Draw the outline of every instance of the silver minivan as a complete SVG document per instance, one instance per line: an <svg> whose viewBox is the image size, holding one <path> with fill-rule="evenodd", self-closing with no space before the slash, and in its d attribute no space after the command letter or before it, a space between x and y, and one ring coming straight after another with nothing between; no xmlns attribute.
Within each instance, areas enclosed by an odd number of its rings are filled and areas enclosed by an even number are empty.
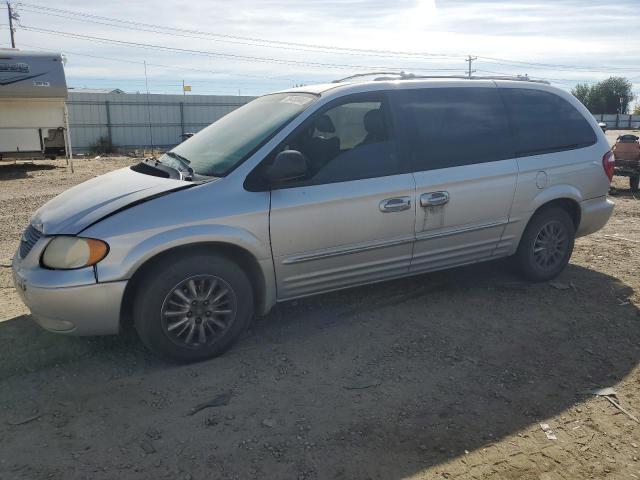
<svg viewBox="0 0 640 480"><path fill-rule="evenodd" d="M92 179L59 195L37 211L26 230L13 261L14 283L36 322L49 331L75 335L117 334L125 322L132 322L146 346L160 356L188 361L214 357L227 349L256 315L266 314L276 302L349 287L510 256L529 280L551 280L567 266L576 238L604 227L614 206L606 197L615 165L606 138L593 117L572 95L545 84L521 80L384 78L379 80L342 82L298 88L261 97L237 109L162 156Z"/></svg>

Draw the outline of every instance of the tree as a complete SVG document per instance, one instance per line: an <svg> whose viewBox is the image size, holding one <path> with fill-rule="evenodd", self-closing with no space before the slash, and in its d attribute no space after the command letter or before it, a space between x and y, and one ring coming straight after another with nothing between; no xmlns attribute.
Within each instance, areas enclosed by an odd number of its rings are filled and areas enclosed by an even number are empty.
<svg viewBox="0 0 640 480"><path fill-rule="evenodd" d="M634 98L632 91L632 83L624 77L611 77L609 78L590 86L586 84L577 84L571 93L577 98L589 109L591 113L600 114L598 113L611 114L621 113L624 114L628 113L630 105Z"/></svg>
<svg viewBox="0 0 640 480"><path fill-rule="evenodd" d="M582 103L589 108L589 99L591 88L588 84L577 84L573 90L572 89L572 94Z"/></svg>
<svg viewBox="0 0 640 480"><path fill-rule="evenodd" d="M637 103L632 113L635 115L640 115L640 103Z"/></svg>

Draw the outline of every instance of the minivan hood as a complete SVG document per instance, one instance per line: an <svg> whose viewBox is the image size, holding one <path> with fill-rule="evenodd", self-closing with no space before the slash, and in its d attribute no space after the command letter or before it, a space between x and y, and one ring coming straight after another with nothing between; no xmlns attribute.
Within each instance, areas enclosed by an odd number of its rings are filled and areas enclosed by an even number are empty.
<svg viewBox="0 0 640 480"><path fill-rule="evenodd" d="M37 210L31 222L43 230L44 235L65 234L74 235L106 216L131 204L136 203L148 198L195 185L193 182L158 177L136 172L127 167L97 177L80 184L64 192L51 200Z"/></svg>

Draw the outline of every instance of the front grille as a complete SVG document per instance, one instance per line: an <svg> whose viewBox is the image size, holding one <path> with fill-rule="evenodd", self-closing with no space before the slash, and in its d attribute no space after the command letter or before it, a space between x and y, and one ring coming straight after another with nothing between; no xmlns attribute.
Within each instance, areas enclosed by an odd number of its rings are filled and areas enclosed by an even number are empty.
<svg viewBox="0 0 640 480"><path fill-rule="evenodd" d="M25 258L39 239L41 239L42 233L30 224L25 231L21 240L19 248L19 254L21 258Z"/></svg>

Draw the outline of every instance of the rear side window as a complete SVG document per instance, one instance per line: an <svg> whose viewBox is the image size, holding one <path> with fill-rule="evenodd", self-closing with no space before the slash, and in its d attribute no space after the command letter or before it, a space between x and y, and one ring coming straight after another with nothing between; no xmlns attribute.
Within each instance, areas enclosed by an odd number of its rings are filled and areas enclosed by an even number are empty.
<svg viewBox="0 0 640 480"><path fill-rule="evenodd" d="M465 87L463 88L435 88L416 90L400 90L394 93L400 125L398 130L404 132L406 136L405 154L411 159L414 170L421 171L495 161L513 157L508 121L497 88Z"/></svg>
<svg viewBox="0 0 640 480"><path fill-rule="evenodd" d="M585 147L596 143L596 136L590 125L578 110L566 100L557 95L545 91L526 89L500 89L514 130L517 156L526 156Z"/></svg>

